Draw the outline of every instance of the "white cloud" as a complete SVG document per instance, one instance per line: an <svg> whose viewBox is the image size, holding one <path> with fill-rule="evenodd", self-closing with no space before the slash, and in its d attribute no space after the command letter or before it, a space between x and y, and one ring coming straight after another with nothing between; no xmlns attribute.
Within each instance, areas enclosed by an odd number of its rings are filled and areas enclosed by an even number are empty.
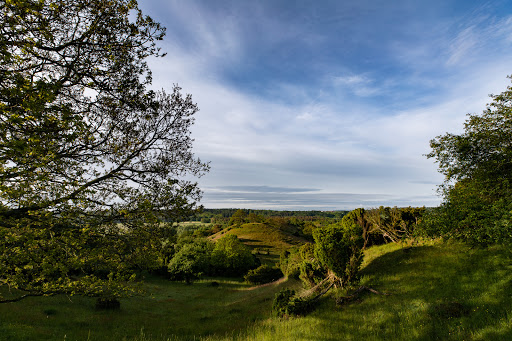
<svg viewBox="0 0 512 341"><path fill-rule="evenodd" d="M222 80L221 70L231 63L242 64L248 48L240 24L241 19L218 17L199 7L180 2L181 22L196 41L192 46L184 46L172 41L165 47L169 54L165 59L151 61L155 88L170 88L171 83L179 83L201 107L193 131L195 153L204 160L212 160L212 172L199 180L207 192L205 205L256 205L272 207L281 206L327 207L327 198L346 206L353 196L330 195L335 193L375 195L366 201L360 198L352 203L371 205L379 203L431 203L436 201L433 184L443 181L432 160L428 160L422 155L429 152L429 140L448 131L457 133L461 131L466 114L484 109L488 93L503 91L509 82L504 76L510 72L510 54L496 55L490 63L481 47L482 40L497 36L511 38L512 19L508 18L484 28L476 24L461 26L456 33L447 34L447 26L437 30L437 40L393 43L394 58L404 65L402 74L394 74L385 79L373 72L351 72L347 66L332 65L338 72L327 70L318 76L321 89L308 84L292 84L279 80L267 85L287 99L286 104L251 94ZM237 196L236 200L218 194L217 186L269 186L299 188L318 188L319 192L287 202L283 197L266 197L271 203L264 204L264 197ZM286 28L285 24L267 18L268 26L261 29L267 32L278 27L275 36L265 38L270 45L288 39L298 32L296 27ZM375 95L386 96L398 102L394 108L370 99ZM422 89L437 90L423 94ZM493 27L500 32L494 34L489 27ZM178 2L172 2L172 8L176 8Z"/></svg>

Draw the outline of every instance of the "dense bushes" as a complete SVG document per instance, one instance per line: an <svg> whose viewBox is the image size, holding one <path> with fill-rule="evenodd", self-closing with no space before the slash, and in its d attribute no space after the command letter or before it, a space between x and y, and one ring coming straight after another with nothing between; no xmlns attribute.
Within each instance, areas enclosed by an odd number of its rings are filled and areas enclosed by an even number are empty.
<svg viewBox="0 0 512 341"><path fill-rule="evenodd" d="M175 252L167 266L169 277L174 280L184 280L189 283L203 275L241 276L251 269L256 268L259 264L258 259L252 255L250 249L246 246L234 235L226 235L214 243L206 239L200 238L182 238L175 246Z"/></svg>
<svg viewBox="0 0 512 341"><path fill-rule="evenodd" d="M197 239L181 246L174 256L173 256L168 265L168 269L171 279L178 280L184 280L188 283L206 273L210 271L211 262L210 260L213 246L209 241L201 239Z"/></svg>
<svg viewBox="0 0 512 341"><path fill-rule="evenodd" d="M314 305L312 300L305 298L295 296L295 291L288 289L284 289L277 293L273 302L272 309L273 314L278 317L282 317L304 315L308 313L313 309Z"/></svg>
<svg viewBox="0 0 512 341"><path fill-rule="evenodd" d="M236 235L226 235L216 241L211 257L212 266L217 275L218 274L233 276L239 276L245 274L249 270L258 266L258 259L252 255L250 249L239 240Z"/></svg>
<svg viewBox="0 0 512 341"><path fill-rule="evenodd" d="M269 283L277 280L283 276L282 271L278 268L274 267L270 267L269 265L264 264L255 269L249 271L244 277L245 281L254 284L260 284Z"/></svg>

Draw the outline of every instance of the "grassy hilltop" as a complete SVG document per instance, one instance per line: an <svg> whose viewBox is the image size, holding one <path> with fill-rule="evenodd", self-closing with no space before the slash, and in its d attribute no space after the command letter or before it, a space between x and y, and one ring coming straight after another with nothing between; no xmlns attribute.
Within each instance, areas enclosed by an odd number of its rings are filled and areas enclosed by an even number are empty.
<svg viewBox="0 0 512 341"><path fill-rule="evenodd" d="M237 236L245 245L249 246L261 261L266 264L273 265L278 262L280 253L293 247L301 245L308 241L304 239L296 236L289 231L277 228L264 223L249 223L239 226L234 226L219 232L210 237L213 241L225 235L232 234Z"/></svg>

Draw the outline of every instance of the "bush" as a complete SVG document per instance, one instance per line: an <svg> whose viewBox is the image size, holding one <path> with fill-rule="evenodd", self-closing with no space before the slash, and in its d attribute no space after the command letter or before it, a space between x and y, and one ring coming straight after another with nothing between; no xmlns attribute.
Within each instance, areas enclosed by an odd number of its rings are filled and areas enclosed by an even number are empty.
<svg viewBox="0 0 512 341"><path fill-rule="evenodd" d="M119 310L120 308L120 302L117 298L113 298L99 297L101 298L97 298L95 306L97 310Z"/></svg>
<svg viewBox="0 0 512 341"><path fill-rule="evenodd" d="M211 266L210 261L213 245L208 241L199 239L192 242L180 245L179 251L173 256L168 265L168 269L171 279L176 280L184 280L188 283L191 283L195 279L208 272Z"/></svg>
<svg viewBox="0 0 512 341"><path fill-rule="evenodd" d="M313 301L306 298L295 297L295 291L288 289L282 289L275 297L272 308L273 314L278 317L299 316L303 316L310 312L314 307Z"/></svg>
<svg viewBox="0 0 512 341"><path fill-rule="evenodd" d="M335 275L342 287L357 280L357 274L362 261L362 248L364 244L363 233L363 229L358 219L363 216L364 209L357 209L344 216L340 223L318 228L314 231L313 236L315 240L314 253L316 260Z"/></svg>
<svg viewBox="0 0 512 341"><path fill-rule="evenodd" d="M279 268L271 267L267 265L262 265L257 268L249 271L244 277L245 281L254 284L262 284L272 282L282 277L283 275L282 271Z"/></svg>
<svg viewBox="0 0 512 341"><path fill-rule="evenodd" d="M218 240L215 244L212 254L211 262L217 272L217 274L227 276L237 276L242 275L251 269L255 268L259 265L256 257L252 255L251 250L238 239L236 235L225 235Z"/></svg>
<svg viewBox="0 0 512 341"><path fill-rule="evenodd" d="M302 261L300 254L296 248L291 252L287 251L283 251L280 256L279 267L284 275L288 276L290 278L299 279L300 271L300 265Z"/></svg>

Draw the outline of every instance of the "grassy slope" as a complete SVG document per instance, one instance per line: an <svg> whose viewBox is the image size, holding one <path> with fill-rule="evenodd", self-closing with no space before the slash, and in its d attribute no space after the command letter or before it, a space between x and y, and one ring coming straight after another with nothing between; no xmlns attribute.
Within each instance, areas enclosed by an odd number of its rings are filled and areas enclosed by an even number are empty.
<svg viewBox="0 0 512 341"><path fill-rule="evenodd" d="M222 280L220 287L210 287L207 280L188 286L156 279L148 281L149 296L122 300L122 310L117 312L97 312L93 310L94 299L72 298L73 304L65 297L31 298L16 303L0 305L0 340L63 340L66 334L66 340L93 340L131 340L176 340L172 335L180 335L182 339L191 339L191 335L202 336L206 340L346 340L512 340L512 252L506 248L472 249L464 245L431 243L407 249L396 243L372 248L366 252L365 266L362 271L362 283L381 291L390 292L391 296L365 294L357 301L338 307L329 296L321 302L316 311L306 317L283 320L268 318L273 295L282 288L291 285L298 289L298 283L290 282L249 290L247 285ZM139 336L143 327L146 337ZM223 338L226 333L231 337Z"/></svg>
<svg viewBox="0 0 512 341"><path fill-rule="evenodd" d="M276 228L274 228L262 223L247 223L249 224L244 224L239 227L233 227L222 231L213 236L212 239L215 240L227 234L234 234L245 244L251 247L264 264L273 265L279 261L279 257L281 252L295 246L301 245L307 241L303 239L292 235Z"/></svg>
<svg viewBox="0 0 512 341"><path fill-rule="evenodd" d="M393 295L389 296L366 294L358 301L337 307L332 299L325 299L316 311L307 317L284 320L270 319L249 329L245 335L239 336L240 340L443 340L512 340L512 252L505 247L487 249L471 249L464 245L452 244L425 245L407 249L395 244L372 248L368 253L368 260L362 272L362 283Z"/></svg>

